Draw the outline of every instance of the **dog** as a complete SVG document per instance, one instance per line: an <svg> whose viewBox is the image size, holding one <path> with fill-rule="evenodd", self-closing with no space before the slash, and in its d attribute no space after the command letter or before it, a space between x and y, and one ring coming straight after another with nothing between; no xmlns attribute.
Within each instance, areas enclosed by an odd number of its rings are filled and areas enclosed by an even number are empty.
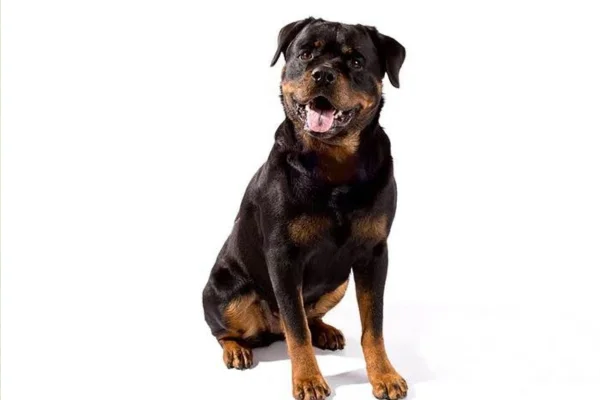
<svg viewBox="0 0 600 400"><path fill-rule="evenodd" d="M311 17L288 24L280 30L272 67L283 53L285 60L280 87L285 119L276 131L274 145L266 161L253 176L246 190L231 233L222 247L203 293L205 320L222 348L224 362L228 368L247 369L253 365L253 349L285 339L292 367L292 393L296 400L325 399L331 391L319 369L313 347L332 350L344 349L345 341L343 333L323 321L324 315L341 301L353 271L362 329L361 344L365 358L368 378L378 399L399 399L407 396L407 384L390 363L385 349L382 330L384 289L388 265L387 239L396 210L396 192L389 138L379 124L379 116L383 106L382 84L385 74L394 87L399 88L399 72L407 53L401 44L370 26L341 24Z"/></svg>

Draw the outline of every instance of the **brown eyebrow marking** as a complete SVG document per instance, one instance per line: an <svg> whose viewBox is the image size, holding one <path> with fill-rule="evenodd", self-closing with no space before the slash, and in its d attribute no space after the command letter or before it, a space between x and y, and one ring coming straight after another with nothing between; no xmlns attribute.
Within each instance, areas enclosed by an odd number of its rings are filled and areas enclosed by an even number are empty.
<svg viewBox="0 0 600 400"><path fill-rule="evenodd" d="M325 42L323 41L325 40L319 39L314 42L314 46L318 48L319 47L320 47L324 46Z"/></svg>
<svg viewBox="0 0 600 400"><path fill-rule="evenodd" d="M353 52L353 49L350 47L346 45L343 45L342 48L342 53L347 54L349 54Z"/></svg>

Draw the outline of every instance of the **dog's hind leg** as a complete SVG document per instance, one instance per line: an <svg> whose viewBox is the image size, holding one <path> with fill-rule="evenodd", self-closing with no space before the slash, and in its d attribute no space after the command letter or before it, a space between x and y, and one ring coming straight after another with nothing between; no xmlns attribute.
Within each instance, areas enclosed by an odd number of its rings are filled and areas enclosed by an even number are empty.
<svg viewBox="0 0 600 400"><path fill-rule="evenodd" d="M312 343L315 347L326 350L342 350L345 346L345 340L341 331L334 327L323 322L322 317L340 302L344 295L348 285L348 281L346 281L334 290L321 296L314 304L307 309L308 322L311 333Z"/></svg>
<svg viewBox="0 0 600 400"><path fill-rule="evenodd" d="M211 294L210 289L206 289L204 296L205 315L214 335L223 349L223 361L228 368L245 369L251 368L253 364L253 357L252 348L268 345L274 341L283 339L280 329L269 316L269 310L254 291L243 295L237 294L226 300L220 299L215 294Z"/></svg>

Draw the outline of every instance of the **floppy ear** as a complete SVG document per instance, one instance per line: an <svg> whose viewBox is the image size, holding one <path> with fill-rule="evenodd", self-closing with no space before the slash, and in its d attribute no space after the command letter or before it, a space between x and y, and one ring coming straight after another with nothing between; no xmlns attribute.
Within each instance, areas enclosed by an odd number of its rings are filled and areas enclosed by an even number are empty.
<svg viewBox="0 0 600 400"><path fill-rule="evenodd" d="M275 65L281 53L284 53L285 57L285 52L290 44L293 40L303 28L311 22L315 20L314 18L310 17L309 18L290 23L282 28L281 29L278 36L278 43L276 51L273 58L271 62L271 66Z"/></svg>
<svg viewBox="0 0 600 400"><path fill-rule="evenodd" d="M378 32L376 28L372 27L366 27L377 49L381 64L382 70L382 74L386 72L391 83L394 87L399 88L399 71L405 59L406 53L405 48L398 42L394 39Z"/></svg>

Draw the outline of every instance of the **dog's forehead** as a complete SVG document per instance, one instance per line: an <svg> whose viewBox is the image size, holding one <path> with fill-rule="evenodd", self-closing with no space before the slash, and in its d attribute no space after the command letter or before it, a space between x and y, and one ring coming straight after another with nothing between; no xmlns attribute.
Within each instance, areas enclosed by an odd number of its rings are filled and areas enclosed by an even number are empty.
<svg viewBox="0 0 600 400"><path fill-rule="evenodd" d="M298 37L299 41L303 42L318 43L326 45L351 46L363 47L367 46L371 43L368 35L362 27L355 25L336 23L325 21L319 21L305 27Z"/></svg>

